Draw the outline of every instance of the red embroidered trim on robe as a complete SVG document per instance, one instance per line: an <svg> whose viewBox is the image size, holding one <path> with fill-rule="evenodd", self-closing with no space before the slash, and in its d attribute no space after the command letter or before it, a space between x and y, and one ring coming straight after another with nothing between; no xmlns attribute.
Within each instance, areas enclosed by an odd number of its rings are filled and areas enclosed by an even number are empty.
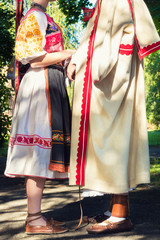
<svg viewBox="0 0 160 240"><path fill-rule="evenodd" d="M128 45L121 44L120 46L119 53L123 55L126 54L124 55L129 55L133 54L133 51L134 45L126 44Z"/></svg>
<svg viewBox="0 0 160 240"><path fill-rule="evenodd" d="M144 57L145 57L154 52L160 49L160 41L147 46L143 48L142 49L138 42L138 40L135 34L135 40L138 52L138 54L141 61Z"/></svg>
<svg viewBox="0 0 160 240"><path fill-rule="evenodd" d="M77 160L76 183L78 185L84 185L84 171L86 155L87 145L88 130L89 122L90 102L91 95L92 75L92 60L93 54L94 44L96 33L98 18L100 11L100 0L98 0L98 10L97 14L91 34L89 41L88 51L87 56L87 60L85 73L83 89L82 103L81 110L81 117L79 135L79 139L77 153Z"/></svg>

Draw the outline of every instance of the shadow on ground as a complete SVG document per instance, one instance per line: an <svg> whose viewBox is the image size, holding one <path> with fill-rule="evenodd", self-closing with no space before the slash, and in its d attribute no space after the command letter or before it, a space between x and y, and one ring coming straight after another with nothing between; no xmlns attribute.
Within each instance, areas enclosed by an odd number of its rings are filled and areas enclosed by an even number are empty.
<svg viewBox="0 0 160 240"><path fill-rule="evenodd" d="M29 236L25 234L24 224L26 215L26 200L24 179L20 178L13 179L7 178L3 175L5 164L5 158L0 158L0 224L0 240L20 239L19 240L23 239L36 240L40 239L49 240L53 239L57 240L88 239L106 239L123 240L126 238L132 240L136 239L143 240L156 240L160 239L160 188L156 188L152 185L146 186L139 186L137 189L130 192L130 211L131 219L134 225L134 229L130 232L107 235L88 235L86 229L89 226L83 223L77 231L74 230L78 223L80 218L80 205L78 199L78 188L68 186L68 180L58 181L47 180L43 198L42 207L44 210L44 215L48 217L54 217L54 219L61 221L65 221L67 226L71 230L64 234L50 236L44 235L35 235ZM83 211L84 215L93 216L97 214L102 213L106 210L109 205L110 197L108 194L100 197L88 198L83 199L82 202ZM152 155L156 153L154 149Z"/></svg>

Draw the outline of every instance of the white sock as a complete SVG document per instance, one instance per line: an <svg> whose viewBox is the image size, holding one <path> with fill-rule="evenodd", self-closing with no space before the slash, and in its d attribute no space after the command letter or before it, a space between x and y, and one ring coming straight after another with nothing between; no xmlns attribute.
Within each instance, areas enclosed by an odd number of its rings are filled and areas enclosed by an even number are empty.
<svg viewBox="0 0 160 240"><path fill-rule="evenodd" d="M119 222L125 220L127 218L121 218L112 216L107 220L114 222Z"/></svg>
<svg viewBox="0 0 160 240"><path fill-rule="evenodd" d="M124 220L127 218L121 218L112 216L108 218L107 221L115 222L119 222ZM98 225L105 226L107 225L107 222L104 221L104 222L98 224Z"/></svg>

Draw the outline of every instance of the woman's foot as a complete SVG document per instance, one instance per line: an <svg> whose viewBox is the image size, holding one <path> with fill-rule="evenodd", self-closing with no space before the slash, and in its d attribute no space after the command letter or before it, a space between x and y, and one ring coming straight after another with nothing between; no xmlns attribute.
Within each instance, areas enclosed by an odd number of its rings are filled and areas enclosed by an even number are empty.
<svg viewBox="0 0 160 240"><path fill-rule="evenodd" d="M55 220L52 218L46 220L50 221L53 225L62 226L66 225L64 224L66 223Z"/></svg>
<svg viewBox="0 0 160 240"><path fill-rule="evenodd" d="M48 221L46 221L46 225L45 226L39 225L31 225L28 223L26 223L26 233L29 234L53 234L53 233L55 234L64 233L68 231L68 229L64 227L55 225L53 225Z"/></svg>
<svg viewBox="0 0 160 240"><path fill-rule="evenodd" d="M56 221L52 219L48 220L42 216L41 212L37 212L39 213L32 214L28 214L26 221L26 233L29 234L46 234L59 233L63 233L68 231L68 229L64 227L60 226L60 224L62 225L63 223ZM59 225L56 225L57 224Z"/></svg>
<svg viewBox="0 0 160 240"><path fill-rule="evenodd" d="M46 221L48 221L53 225L64 226L65 224L66 223L55 220L52 218L45 218L43 215L42 217L41 210L40 212L33 214L28 214L26 222L30 223L30 225L37 225L44 226L46 225Z"/></svg>
<svg viewBox="0 0 160 240"><path fill-rule="evenodd" d="M27 223L31 226L36 226L37 225L42 226L46 226L46 220L41 214L38 216L28 216L26 222Z"/></svg>

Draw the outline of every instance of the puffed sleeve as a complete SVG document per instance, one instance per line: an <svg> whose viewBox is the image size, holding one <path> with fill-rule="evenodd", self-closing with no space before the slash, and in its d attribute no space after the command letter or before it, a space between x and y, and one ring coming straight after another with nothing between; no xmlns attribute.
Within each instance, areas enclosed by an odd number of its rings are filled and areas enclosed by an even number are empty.
<svg viewBox="0 0 160 240"><path fill-rule="evenodd" d="M16 59L22 63L22 64L26 64L28 63L35 58L43 55L47 53L44 49L46 43L45 34L46 36L47 23L47 19L44 13L43 13L39 11L35 11L31 13L21 22L21 23L18 30L16 40L15 51Z"/></svg>

